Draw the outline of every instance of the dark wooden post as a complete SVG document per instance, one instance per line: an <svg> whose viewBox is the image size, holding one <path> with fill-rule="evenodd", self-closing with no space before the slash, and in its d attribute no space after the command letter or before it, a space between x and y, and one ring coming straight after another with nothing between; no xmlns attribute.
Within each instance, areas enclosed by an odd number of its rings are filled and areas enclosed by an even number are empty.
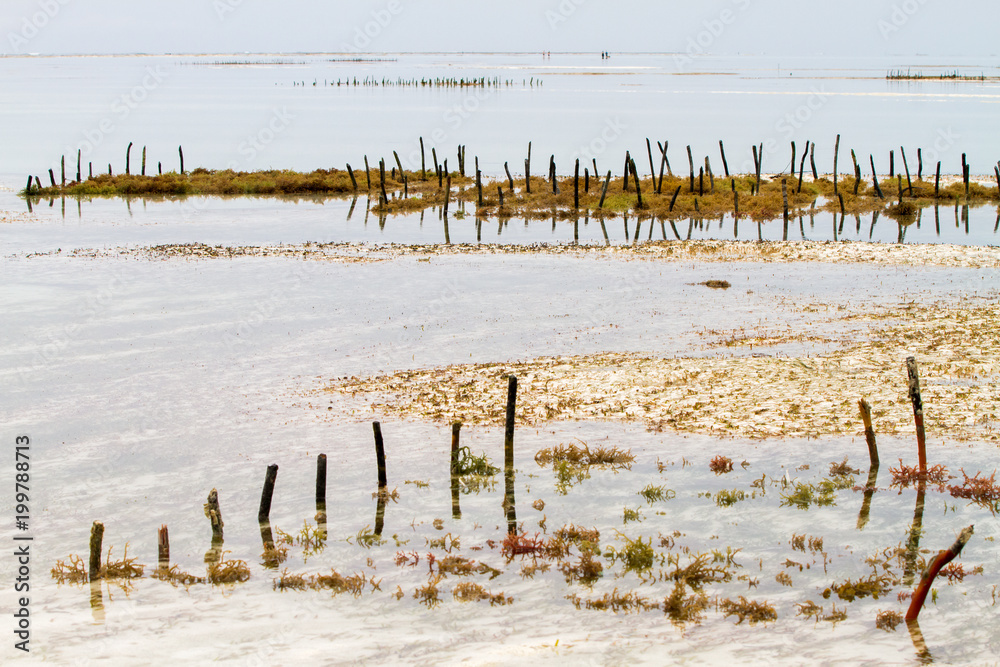
<svg viewBox="0 0 1000 667"><path fill-rule="evenodd" d="M104 530L104 525L100 522L94 521L91 532L90 543L90 552L88 576L91 582L95 581L101 578L101 563L102 545Z"/></svg>
<svg viewBox="0 0 1000 667"><path fill-rule="evenodd" d="M646 139L648 159L651 172L651 179L656 179L656 171L654 165L651 148L651 143L648 137Z"/></svg>
<svg viewBox="0 0 1000 667"><path fill-rule="evenodd" d="M180 174L184 176L184 157L182 147L180 145L178 149L179 153L180 169Z"/></svg>
<svg viewBox="0 0 1000 667"><path fill-rule="evenodd" d="M922 476L926 476L927 468L925 445L925 435L922 403L917 365L915 357L907 357L906 362L909 381L909 396L912 403L917 437L919 470Z"/></svg>
<svg viewBox="0 0 1000 667"><path fill-rule="evenodd" d="M874 430L873 429L870 404L863 398L858 401L859 408L865 429L865 435L869 453L871 467L879 468L879 458Z"/></svg>
<svg viewBox="0 0 1000 667"><path fill-rule="evenodd" d="M146 175L146 146L143 146L142 152L141 165L141 175L144 176Z"/></svg>
<svg viewBox="0 0 1000 667"><path fill-rule="evenodd" d="M505 461L505 494L506 516L508 523L508 532L516 532L516 514L514 504L514 431L515 412L517 388L517 377L510 374L508 381L508 392L506 410L504 443Z"/></svg>
<svg viewBox="0 0 1000 667"><path fill-rule="evenodd" d="M327 464L327 457L324 453L317 456L317 468L315 494L317 514L323 513L325 517L326 507Z"/></svg>
<svg viewBox="0 0 1000 667"><path fill-rule="evenodd" d="M169 552L169 538L167 525L164 524L159 528L157 537L158 553L158 567L162 570L168 570L170 557Z"/></svg>
<svg viewBox="0 0 1000 667"><path fill-rule="evenodd" d="M358 189L358 185L353 171L350 164L348 162L346 165L349 176L352 183L353 189L356 192Z"/></svg>
<svg viewBox="0 0 1000 667"><path fill-rule="evenodd" d="M371 188L371 183L369 162L366 154L364 157L367 191L370 192Z"/></svg>
<svg viewBox="0 0 1000 667"><path fill-rule="evenodd" d="M421 180L426 181L425 151L422 135L419 140L420 144L421 154Z"/></svg>
<svg viewBox="0 0 1000 667"><path fill-rule="evenodd" d="M383 440L379 421L373 421L372 425L374 435L376 456L378 471L378 485L379 489L385 489L387 485L385 459Z"/></svg>
<svg viewBox="0 0 1000 667"><path fill-rule="evenodd" d="M904 148L901 145L901 156L903 161L908 187L908 194L912 197L912 183Z"/></svg>
<svg viewBox="0 0 1000 667"><path fill-rule="evenodd" d="M605 200L611 176L611 170L608 170L605 181L603 186L598 208L601 209Z"/></svg>
<svg viewBox="0 0 1000 667"><path fill-rule="evenodd" d="M82 162L82 150L78 148L78 154L76 176L77 183L82 182L81 160Z"/></svg>
<svg viewBox="0 0 1000 667"><path fill-rule="evenodd" d="M575 163L574 180L574 208L577 209L579 208L579 180L580 162L577 158Z"/></svg>
<svg viewBox="0 0 1000 667"><path fill-rule="evenodd" d="M269 515L275 482L278 469L278 464L272 464L267 467L258 514L258 522L261 523L269 522Z"/></svg>
<svg viewBox="0 0 1000 667"><path fill-rule="evenodd" d="M213 488L208 496L207 502L204 506L205 514L210 520L213 536L213 541L218 540L222 540L224 535L224 523L221 514L221 509L219 503L217 490Z"/></svg>
<svg viewBox="0 0 1000 667"><path fill-rule="evenodd" d="M126 163L125 174L130 176L130 153L133 143L134 142L129 142L126 152Z"/></svg>
<svg viewBox="0 0 1000 667"><path fill-rule="evenodd" d="M65 188L66 181L65 158L64 154L61 158L61 186Z"/></svg>
<svg viewBox="0 0 1000 667"><path fill-rule="evenodd" d="M689 161L689 192L694 193L694 182L693 159L691 146L687 144L687 154Z"/></svg>
<svg viewBox="0 0 1000 667"><path fill-rule="evenodd" d="M511 175L508 164L505 160L504 166L505 172L508 179L510 192L513 193L514 191L514 181Z"/></svg>
<svg viewBox="0 0 1000 667"><path fill-rule="evenodd" d="M723 141L720 139L719 144L721 157L723 164L725 177L729 178L730 174L729 173L727 160L725 155Z"/></svg>
<svg viewBox="0 0 1000 667"><path fill-rule="evenodd" d="M839 152L840 134L838 134L836 138L834 159L833 178L834 193L837 194L838 192L838 166Z"/></svg>

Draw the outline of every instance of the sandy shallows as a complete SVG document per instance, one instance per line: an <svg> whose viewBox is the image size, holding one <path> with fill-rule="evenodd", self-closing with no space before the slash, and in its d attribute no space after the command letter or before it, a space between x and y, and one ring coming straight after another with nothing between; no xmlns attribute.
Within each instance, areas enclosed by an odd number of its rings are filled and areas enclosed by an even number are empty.
<svg viewBox="0 0 1000 667"><path fill-rule="evenodd" d="M868 313L846 313L831 324L862 326L860 335L843 336L825 356L792 357L752 355L721 358L659 358L627 353L538 358L520 362L457 365L371 377L330 380L324 391L352 395L384 414L443 422L456 421L472 424L503 424L507 383L505 377L513 372L519 379L517 417L520 424L536 424L550 420L614 420L642 422L650 429L759 438L779 436L864 435L856 401L865 396L873 408L875 433L890 434L913 432L912 411L907 392L906 356L916 355L920 369L927 430L936 437L960 440L979 438L997 440L1000 406L997 371L1000 367L1000 304L996 298L967 299L958 304L901 306ZM785 335L775 339L738 337L715 343L729 349L752 345L755 350L794 339Z"/></svg>
<svg viewBox="0 0 1000 667"><path fill-rule="evenodd" d="M281 257L308 260L352 262L381 261L408 256L428 257L455 255L518 255L539 254L602 257L619 260L730 262L797 262L860 263L876 265L960 267L971 268L1000 268L1000 247L927 244L922 245L833 242L666 241L645 243L633 246L561 245L440 244L415 246L398 244L310 243L290 245L234 246L196 244L173 244L144 247L121 247L75 250L71 254L82 257L130 257L157 260L180 258L191 259L227 259L239 257Z"/></svg>

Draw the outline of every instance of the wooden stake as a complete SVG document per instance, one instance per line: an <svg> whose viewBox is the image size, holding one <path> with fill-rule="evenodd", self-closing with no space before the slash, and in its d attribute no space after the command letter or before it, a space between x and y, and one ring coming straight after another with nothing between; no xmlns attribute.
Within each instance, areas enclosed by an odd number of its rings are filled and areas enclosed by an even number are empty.
<svg viewBox="0 0 1000 667"><path fill-rule="evenodd" d="M269 515L276 477L278 470L278 464L272 464L267 467L258 514L258 523L264 523L269 522Z"/></svg>
<svg viewBox="0 0 1000 667"><path fill-rule="evenodd" d="M525 170L525 189L527 194L530 194L530 158L526 158L524 162ZM530 154L530 147L529 152Z"/></svg>
<svg viewBox="0 0 1000 667"><path fill-rule="evenodd" d="M651 178L654 179L656 178L656 173L653 160L651 148L651 143L649 138L647 136L646 141L647 147L647 151L651 173Z"/></svg>
<svg viewBox="0 0 1000 667"><path fill-rule="evenodd" d="M376 456L378 471L378 485L379 489L385 489L387 485L385 459L383 440L379 421L373 421L372 425L374 435Z"/></svg>
<svg viewBox="0 0 1000 667"><path fill-rule="evenodd" d="M450 473L453 477L458 474L460 439L461 422L454 422L452 426L451 455L450 464Z"/></svg>
<svg viewBox="0 0 1000 667"><path fill-rule="evenodd" d="M210 520L213 536L213 540L218 539L222 539L224 535L223 530L224 524L218 499L218 491L213 487L204 506L205 514Z"/></svg>
<svg viewBox="0 0 1000 667"><path fill-rule="evenodd" d="M941 165L941 161L938 161L937 163L935 181L935 198L938 198L939 194L940 175Z"/></svg>
<svg viewBox="0 0 1000 667"><path fill-rule="evenodd" d="M61 186L65 187L66 183L65 157L64 154L61 158Z"/></svg>
<svg viewBox="0 0 1000 667"><path fill-rule="evenodd" d="M672 212L676 201L681 189L681 185L678 185L671 199L668 212Z"/></svg>
<svg viewBox="0 0 1000 667"><path fill-rule="evenodd" d="M725 155L723 141L719 139L719 144L721 157L724 167L724 173L727 178L730 176L728 168L728 164Z"/></svg>
<svg viewBox="0 0 1000 667"><path fill-rule="evenodd" d="M839 152L840 134L838 134L836 138L834 160L833 178L834 194L838 193L838 166Z"/></svg>
<svg viewBox="0 0 1000 667"><path fill-rule="evenodd" d="M142 152L141 165L141 175L144 176L146 175L146 146L143 146Z"/></svg>
<svg viewBox="0 0 1000 667"><path fill-rule="evenodd" d="M577 209L579 208L579 186L580 166L580 162L577 158L575 162L574 179L574 208Z"/></svg>
<svg viewBox="0 0 1000 667"><path fill-rule="evenodd" d="M170 557L169 550L169 543L168 528L165 523L159 528L157 537L158 553L158 567L162 570L168 570Z"/></svg>
<svg viewBox="0 0 1000 667"><path fill-rule="evenodd" d="M54 177L54 173L53 169L49 168L49 173L51 185L54 188L56 185L56 181Z"/></svg>
<svg viewBox="0 0 1000 667"><path fill-rule="evenodd" d="M178 151L179 151L180 173L182 175L184 175L184 157L182 147L183 146L179 146Z"/></svg>
<svg viewBox="0 0 1000 667"><path fill-rule="evenodd" d="M814 181L818 179L818 172L816 167L814 154L815 148L815 143L812 143L810 147L810 163Z"/></svg>
<svg viewBox="0 0 1000 667"><path fill-rule="evenodd" d="M687 154L689 161L689 192L694 193L694 182L693 159L691 146L687 144Z"/></svg>
<svg viewBox="0 0 1000 667"><path fill-rule="evenodd" d="M352 183L353 189L356 192L358 189L358 185L351 165L348 162L346 165L348 173Z"/></svg>
<svg viewBox="0 0 1000 667"><path fill-rule="evenodd" d="M904 165L907 180L908 188L908 192L912 197L912 183L904 148L901 145L901 155Z"/></svg>
<svg viewBox="0 0 1000 667"><path fill-rule="evenodd" d="M399 171L400 176L400 180L404 179L405 177L404 171L401 165L401 162L399 157L397 151L393 150L393 155Z"/></svg>
<svg viewBox="0 0 1000 667"><path fill-rule="evenodd" d="M864 397L858 401L860 413L864 424L866 441L869 453L871 467L878 468L879 464L879 458L874 430L873 430L870 405Z"/></svg>
<svg viewBox="0 0 1000 667"><path fill-rule="evenodd" d="M934 580L944 566L959 555L972 536L975 526L971 525L962 530L955 542L948 550L940 551L925 573L912 597L910 605L905 616L905 620L908 624L916 621L921 610L924 602Z"/></svg>
<svg viewBox="0 0 1000 667"><path fill-rule="evenodd" d="M918 147L917 151L918 161L918 181L922 181L922 149Z"/></svg>
<svg viewBox="0 0 1000 667"><path fill-rule="evenodd" d="M478 200L477 203L479 208L483 208L483 198L482 189L481 172L477 166L476 173L476 183Z"/></svg>
<svg viewBox="0 0 1000 667"><path fill-rule="evenodd" d="M370 169L368 159L366 154L364 157L365 168L366 180L367 191L370 192L371 187Z"/></svg>
<svg viewBox="0 0 1000 667"><path fill-rule="evenodd" d="M422 135L419 139L421 154L421 180L426 181L425 151Z"/></svg>
<svg viewBox="0 0 1000 667"><path fill-rule="evenodd" d="M600 210L603 206L609 185L610 180L611 176L611 170L608 170L606 178L603 186L598 208Z"/></svg>
<svg viewBox="0 0 1000 667"><path fill-rule="evenodd" d="M511 175L507 162L505 160L504 166L505 172L507 176L509 184L509 188L512 193L514 192L514 181Z"/></svg>
<svg viewBox="0 0 1000 667"><path fill-rule="evenodd" d="M325 518L326 504L327 468L327 457L324 453L317 456L317 469L315 491L315 496L317 509L317 513L322 512Z"/></svg>
<svg viewBox="0 0 1000 667"><path fill-rule="evenodd" d="M870 153L870 162L872 170L872 175L874 188L879 199L884 199L884 196L880 187L878 180L872 155Z"/></svg>
<svg viewBox="0 0 1000 667"><path fill-rule="evenodd" d="M447 215L448 211L450 196L451 181L451 177L449 173L446 182L446 192L444 206L444 214ZM447 159L444 163L447 164Z"/></svg>
<svg viewBox="0 0 1000 667"><path fill-rule="evenodd" d="M508 380L508 391L506 411L504 443L505 461L505 495L506 517L508 521L508 530L516 529L516 516L513 499L514 495L514 428L517 385L517 376L511 375Z"/></svg>
<svg viewBox="0 0 1000 667"><path fill-rule="evenodd" d="M76 176L77 183L82 182L81 176L82 176L81 170L82 149L78 149L78 154Z"/></svg>
<svg viewBox="0 0 1000 667"><path fill-rule="evenodd" d="M636 166L634 160L630 160L630 166L633 177L635 182L637 197L637 208L641 209L644 208L642 200L640 185L640 181L637 172Z"/></svg>
<svg viewBox="0 0 1000 667"><path fill-rule="evenodd" d="M130 176L130 152L134 142L129 142L126 153L126 165L125 174Z"/></svg>
<svg viewBox="0 0 1000 667"><path fill-rule="evenodd" d="M906 362L909 381L909 396L912 403L917 436L919 471L922 476L926 476L927 468L925 445L925 436L922 403L917 365L915 357L907 357Z"/></svg>
<svg viewBox="0 0 1000 667"><path fill-rule="evenodd" d="M102 545L104 530L104 525L100 522L94 521L91 532L90 543L90 554L88 575L91 582L101 579L101 563Z"/></svg>

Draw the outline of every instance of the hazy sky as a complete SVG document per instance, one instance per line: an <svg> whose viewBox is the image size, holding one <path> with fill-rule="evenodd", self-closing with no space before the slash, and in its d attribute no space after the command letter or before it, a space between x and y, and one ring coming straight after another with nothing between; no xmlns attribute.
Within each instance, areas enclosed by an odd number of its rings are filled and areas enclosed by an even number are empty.
<svg viewBox="0 0 1000 667"><path fill-rule="evenodd" d="M823 55L924 55L984 57L983 67L995 64L996 30L1000 23L1000 4L995 0L949 3L939 0L841 0L837 2L791 2L775 0L723 0L678 2L658 0L504 0L388 0L337 2L234 0L3 0L0 5L0 54L266 52L407 51L682 51L697 49L716 54Z"/></svg>

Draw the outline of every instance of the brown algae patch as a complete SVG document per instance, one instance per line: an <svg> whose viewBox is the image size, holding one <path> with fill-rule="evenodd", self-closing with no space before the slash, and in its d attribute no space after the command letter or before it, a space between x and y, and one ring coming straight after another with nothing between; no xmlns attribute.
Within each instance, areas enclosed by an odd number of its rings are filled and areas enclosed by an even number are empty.
<svg viewBox="0 0 1000 667"><path fill-rule="evenodd" d="M810 357L658 358L630 352L541 358L509 363L463 364L370 377L332 379L323 391L364 396L364 402L383 414L451 423L494 425L503 424L508 375L517 375L519 384L516 419L522 425L534 425L553 420L609 420L644 423L650 429L740 437L809 436L856 434L864 430L857 408L858 397L866 397L873 407L874 428L878 434L896 434L912 427L912 409L907 393L905 358L914 354L920 363L926 427L960 441L980 437L998 440L997 397L1000 361L995 325L1000 319L1000 303L995 297L945 305L907 304L843 316L842 321L862 322L868 330L841 343L827 355Z"/></svg>

